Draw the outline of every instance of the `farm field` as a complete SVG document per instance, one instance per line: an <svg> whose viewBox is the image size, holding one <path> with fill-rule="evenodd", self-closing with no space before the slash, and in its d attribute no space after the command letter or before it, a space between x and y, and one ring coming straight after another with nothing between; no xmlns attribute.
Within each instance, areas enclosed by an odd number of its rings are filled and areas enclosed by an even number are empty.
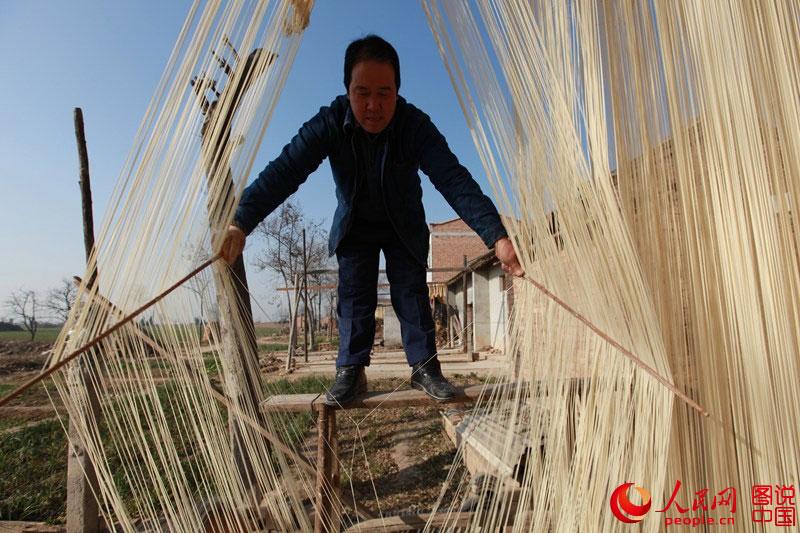
<svg viewBox="0 0 800 533"><path fill-rule="evenodd" d="M40 328L35 335L34 342L47 342L51 343L55 341L62 328L59 327L48 327L46 328ZM0 341L30 341L30 334L26 331L0 331Z"/></svg>
<svg viewBox="0 0 800 533"><path fill-rule="evenodd" d="M367 508L377 512L373 485L377 485L383 514L430 508L439 496L439 487L444 480L456 450L443 431L438 410L422 408L382 409L371 413L369 423L355 424L368 413L361 410L348 411L340 416L339 437L343 460L342 483L347 495L364 501ZM63 424L67 424L53 382L44 381L0 409L0 505L0 521L28 521L59 525L65 522L67 442ZM270 394L322 392L333 383L330 375L288 374L283 370L288 338L278 327L257 327L263 381ZM6 394L37 372L44 363L50 343L37 339L33 344L19 337L18 332L5 332L0 337L0 395ZM292 445L304 451L313 462L315 451L315 422L310 413L291 414L286 422L292 426ZM408 386L402 378L370 379L371 390L391 390ZM211 378L219 378L219 366L214 356L204 356L205 367ZM160 395L170 396L175 388L167 371L158 389ZM154 358L147 363L156 373L166 366L160 358ZM463 385L478 382L476 377L457 376L453 381ZM43 338L56 339L58 329L43 331ZM191 456L185 448L187 468L191 468ZM370 457L369 467L362 461L349 458ZM111 456L111 464L121 459ZM335 338L328 348L338 344Z"/></svg>

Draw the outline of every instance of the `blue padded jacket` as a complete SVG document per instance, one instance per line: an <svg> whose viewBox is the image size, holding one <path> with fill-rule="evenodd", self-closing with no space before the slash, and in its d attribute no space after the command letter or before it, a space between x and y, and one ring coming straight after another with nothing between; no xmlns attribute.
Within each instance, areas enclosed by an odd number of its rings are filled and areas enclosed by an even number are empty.
<svg viewBox="0 0 800 533"><path fill-rule="evenodd" d="M399 96L397 106L380 153L383 200L391 222L403 243L422 264L427 264L429 244L429 230L425 219L419 170L423 171L456 212L480 237L490 249L498 239L507 235L495 206L448 147L446 140L426 114ZM235 213L234 221L247 235L268 215L283 203L327 157L331 166L338 202L329 236L329 254L333 255L352 222L358 164L353 134L357 124L346 96L342 94L302 126L296 135L245 190Z"/></svg>

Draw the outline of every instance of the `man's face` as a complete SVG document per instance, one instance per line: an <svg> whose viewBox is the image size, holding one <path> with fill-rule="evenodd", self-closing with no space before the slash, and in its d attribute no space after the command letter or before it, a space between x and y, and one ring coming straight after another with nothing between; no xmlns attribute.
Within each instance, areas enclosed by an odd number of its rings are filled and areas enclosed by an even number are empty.
<svg viewBox="0 0 800 533"><path fill-rule="evenodd" d="M397 93L394 70L390 63L366 60L355 64L352 70L348 95L353 112L359 124L369 133L376 134L384 130L390 122L396 109Z"/></svg>

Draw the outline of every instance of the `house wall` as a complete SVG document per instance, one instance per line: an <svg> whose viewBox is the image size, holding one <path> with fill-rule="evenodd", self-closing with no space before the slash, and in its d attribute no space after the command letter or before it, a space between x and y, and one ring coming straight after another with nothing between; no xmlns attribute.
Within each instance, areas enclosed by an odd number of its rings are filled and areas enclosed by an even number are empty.
<svg viewBox="0 0 800 533"><path fill-rule="evenodd" d="M451 306L456 308L463 327L463 319L464 315L463 310L463 293L461 280L459 279L457 283L451 284L448 288L448 304ZM468 276L467 293L467 304L469 305L473 303L473 299L472 280L471 276Z"/></svg>
<svg viewBox="0 0 800 533"><path fill-rule="evenodd" d="M430 244L429 263L432 268L463 268L463 259L466 254L468 261L486 253L488 249L477 234L460 218L451 221L430 224ZM428 274L428 282L443 283L452 277L456 272L433 272Z"/></svg>
<svg viewBox="0 0 800 533"><path fill-rule="evenodd" d="M392 306L390 305L383 308L383 332L384 346L385 348L402 346L402 340L399 320Z"/></svg>
<svg viewBox="0 0 800 533"><path fill-rule="evenodd" d="M504 291L504 274L499 265L489 269L489 303L488 301L490 320L490 345L495 349L505 350L507 343L507 302L506 295Z"/></svg>
<svg viewBox="0 0 800 533"><path fill-rule="evenodd" d="M473 320L473 345L475 350L483 350L491 348L490 278L489 280L490 268L486 267L472 272L472 284L474 291Z"/></svg>

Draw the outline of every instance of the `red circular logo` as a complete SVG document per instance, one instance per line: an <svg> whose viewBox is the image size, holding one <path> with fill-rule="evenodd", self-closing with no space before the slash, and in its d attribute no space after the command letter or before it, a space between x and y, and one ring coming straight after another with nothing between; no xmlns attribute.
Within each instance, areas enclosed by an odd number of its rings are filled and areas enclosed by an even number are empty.
<svg viewBox="0 0 800 533"><path fill-rule="evenodd" d="M633 504L628 497L628 489L635 484L631 483L626 483L616 488L613 492L610 499L611 510L617 519L625 523L636 523L642 520L651 507L651 497L649 491L642 487L636 486L635 488L641 497L642 505Z"/></svg>

